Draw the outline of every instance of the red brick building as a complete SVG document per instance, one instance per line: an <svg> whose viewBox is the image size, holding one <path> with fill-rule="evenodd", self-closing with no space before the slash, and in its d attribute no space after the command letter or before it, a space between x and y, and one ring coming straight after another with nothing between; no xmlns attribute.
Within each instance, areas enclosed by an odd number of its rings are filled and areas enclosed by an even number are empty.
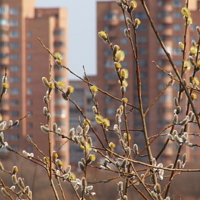
<svg viewBox="0 0 200 200"><path fill-rule="evenodd" d="M40 130L40 123L47 124L42 110L45 105L43 101L47 89L42 83L42 77L49 78L49 58L54 66L54 60L49 56L47 52L42 46L38 40L38 36L52 52L61 52L63 55L63 63L67 64L67 56L66 52L67 46L67 10L60 8L45 9L35 8L35 0L0 0L0 72L2 76L6 65L8 69L8 77L10 88L4 96L0 111L5 121L10 119L15 120L22 118L29 113L28 117L21 121L18 127L14 127L5 132L5 139L13 149L20 151L24 150L38 154L37 151L27 139L27 133L31 136L34 142L36 142L39 148L47 154L48 144L47 135ZM52 94L51 106L52 116L52 122L57 122L63 133L68 133L68 103L62 99L61 95L56 90ZM53 67L52 76L56 81L63 81L68 85L68 78L66 70L61 69L57 66ZM68 146L66 143L59 151L60 157L62 157L64 162L68 164ZM54 150L58 150L60 146L64 141L52 134L52 144ZM1 152L1 159L8 158L9 152Z"/></svg>
<svg viewBox="0 0 200 200"><path fill-rule="evenodd" d="M158 41L153 31L140 1L138 1L138 6L133 12L134 18L138 18L142 21L137 30L137 34L139 62L141 72L142 90L142 98L145 111L167 84L170 79L151 62L156 61L163 69L169 72L173 70ZM121 9L115 1L99 1L97 4L97 31L105 30L108 34L111 42L120 46L126 55L125 59L122 63L122 67L129 69L128 88L125 95L133 105L138 105L135 65L129 41L124 34L125 24ZM145 1L155 25L168 51L172 57L175 65L180 69L182 62L182 53L179 47L178 42L183 42L184 28L184 20L181 13L181 8L185 6L184 1L174 1L170 0L164 1L158 0L154 2L150 1ZM108 44L103 42L98 36L97 43L97 74L98 86L116 97L121 98L120 87L118 83L118 78L114 68L114 64L112 60L112 52ZM146 119L149 136L157 134L167 125L172 122L174 106L174 98L177 94L178 86L176 83L174 86L168 88L167 90L149 112ZM112 127L115 122L115 116L119 103L108 97L102 94L98 95L99 106L101 113L104 117L108 117L111 121ZM198 35L196 31L196 26L200 25L199 20L199 11L200 6L198 1L191 1L189 7L192 13L193 23L189 28L189 36L187 39L188 49L192 40L198 41ZM138 130L142 128L142 122L139 112L135 111L128 113L129 121L129 128ZM143 137L142 131L135 131L131 133L134 143L138 144L140 150L143 149L145 143ZM169 160L178 147L173 142L163 153L161 160ZM152 148L154 152L158 152L164 144L166 136L153 143ZM188 153L194 161L197 159L197 153L193 147ZM107 135L111 141L116 140L116 134L110 133ZM197 130L194 126L190 128L190 133L200 132L197 127Z"/></svg>

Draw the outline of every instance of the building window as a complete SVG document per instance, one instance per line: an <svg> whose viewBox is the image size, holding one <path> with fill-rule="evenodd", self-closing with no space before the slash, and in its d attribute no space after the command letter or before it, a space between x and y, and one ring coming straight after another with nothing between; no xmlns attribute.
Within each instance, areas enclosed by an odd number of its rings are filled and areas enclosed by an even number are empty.
<svg viewBox="0 0 200 200"><path fill-rule="evenodd" d="M140 119L136 119L138 118L134 119L134 126L139 127L137 126L142 126L142 120Z"/></svg>
<svg viewBox="0 0 200 200"><path fill-rule="evenodd" d="M138 51L138 55L147 55L147 48L139 48Z"/></svg>
<svg viewBox="0 0 200 200"><path fill-rule="evenodd" d="M112 56L112 52L111 49L107 49L104 51L104 55L107 56Z"/></svg>
<svg viewBox="0 0 200 200"><path fill-rule="evenodd" d="M125 49L123 50L125 54L125 56L128 56L129 52L129 51Z"/></svg>
<svg viewBox="0 0 200 200"><path fill-rule="evenodd" d="M29 118L33 116L33 112L32 111L28 111L28 116Z"/></svg>
<svg viewBox="0 0 200 200"><path fill-rule="evenodd" d="M109 96L106 96L104 100L106 104L107 103L111 103L116 101L115 100Z"/></svg>
<svg viewBox="0 0 200 200"><path fill-rule="evenodd" d="M164 4L163 3L162 1L158 1L157 4L158 7L160 7Z"/></svg>
<svg viewBox="0 0 200 200"><path fill-rule="evenodd" d="M19 43L17 42L11 42L10 46L11 46L12 49L17 49L19 47Z"/></svg>
<svg viewBox="0 0 200 200"><path fill-rule="evenodd" d="M18 117L19 115L19 111L12 111L11 114L12 117Z"/></svg>
<svg viewBox="0 0 200 200"><path fill-rule="evenodd" d="M10 71L14 72L18 72L19 70L19 66L15 65L11 65L13 66L10 66Z"/></svg>
<svg viewBox="0 0 200 200"><path fill-rule="evenodd" d="M176 18L177 19L182 17L181 13L179 12L174 12L174 18Z"/></svg>
<svg viewBox="0 0 200 200"><path fill-rule="evenodd" d="M135 12L135 18L142 19L146 19L147 17L146 13L142 11L138 11L140 12Z"/></svg>
<svg viewBox="0 0 200 200"><path fill-rule="evenodd" d="M27 100L27 105L29 106L33 105L33 101L30 99Z"/></svg>
<svg viewBox="0 0 200 200"><path fill-rule="evenodd" d="M179 91L180 89L180 85L178 84L174 84L174 89L175 91Z"/></svg>
<svg viewBox="0 0 200 200"><path fill-rule="evenodd" d="M8 14L9 10L9 7L6 5L1 5L0 8L0 14Z"/></svg>
<svg viewBox="0 0 200 200"><path fill-rule="evenodd" d="M27 82L30 83L32 82L32 77L27 77Z"/></svg>
<svg viewBox="0 0 200 200"><path fill-rule="evenodd" d="M163 83L159 83L158 86L158 90L161 91L164 89L167 84L162 82Z"/></svg>
<svg viewBox="0 0 200 200"><path fill-rule="evenodd" d="M8 56L8 54L6 53L0 53L0 60L6 59Z"/></svg>
<svg viewBox="0 0 200 200"><path fill-rule="evenodd" d="M106 73L104 76L104 79L108 80L112 80L117 79L117 75L116 72L108 72L110 73Z"/></svg>
<svg viewBox="0 0 200 200"><path fill-rule="evenodd" d="M63 99L59 98L57 98L54 100L54 104L57 105L65 105L66 103L66 101L62 98Z"/></svg>
<svg viewBox="0 0 200 200"><path fill-rule="evenodd" d="M137 29L138 32L142 32L147 31L147 24L140 24Z"/></svg>
<svg viewBox="0 0 200 200"><path fill-rule="evenodd" d="M27 44L27 48L30 49L32 48L32 43L30 42L28 43Z"/></svg>
<svg viewBox="0 0 200 200"><path fill-rule="evenodd" d="M195 24L191 24L190 26L190 30L193 31L197 30L196 29L196 25Z"/></svg>
<svg viewBox="0 0 200 200"><path fill-rule="evenodd" d="M19 100L14 99L12 100L11 101L11 106L18 106L19 104Z"/></svg>
<svg viewBox="0 0 200 200"><path fill-rule="evenodd" d="M179 48L174 48L173 50L173 54L176 55L181 55L182 53L181 49Z"/></svg>
<svg viewBox="0 0 200 200"><path fill-rule="evenodd" d="M161 102L159 103L164 102L172 102L172 95L168 94L166 94L168 95L164 94L161 96L160 97L158 100L158 102Z"/></svg>
<svg viewBox="0 0 200 200"><path fill-rule="evenodd" d="M18 60L18 54L11 54L11 60Z"/></svg>
<svg viewBox="0 0 200 200"><path fill-rule="evenodd" d="M28 37L32 37L32 31L28 31L27 34Z"/></svg>
<svg viewBox="0 0 200 200"><path fill-rule="evenodd" d="M163 49L162 48L161 46L158 50L158 55L165 55L165 53ZM172 52L172 47L170 46L166 46L166 48L167 52L171 54Z"/></svg>
<svg viewBox="0 0 200 200"><path fill-rule="evenodd" d="M169 77L168 75L163 72L159 71L161 72L158 72L157 77L159 79L161 79Z"/></svg>
<svg viewBox="0 0 200 200"><path fill-rule="evenodd" d="M31 129L33 128L33 123L31 122L28 123L28 128Z"/></svg>
<svg viewBox="0 0 200 200"><path fill-rule="evenodd" d="M64 118L66 117L66 113L67 113L65 109L56 109L55 113L55 117Z"/></svg>
<svg viewBox="0 0 200 200"><path fill-rule="evenodd" d="M182 65L182 61L180 60L174 60L174 65L178 67L180 67Z"/></svg>
<svg viewBox="0 0 200 200"><path fill-rule="evenodd" d="M145 72L141 71L141 79L145 79L149 77L148 76L147 72Z"/></svg>
<svg viewBox="0 0 200 200"><path fill-rule="evenodd" d="M17 77L11 77L10 80L11 83L18 83L19 82L19 78Z"/></svg>
<svg viewBox="0 0 200 200"><path fill-rule="evenodd" d="M147 67L147 60L139 60L139 66L142 67Z"/></svg>
<svg viewBox="0 0 200 200"><path fill-rule="evenodd" d="M54 44L55 49L57 46L57 48L66 46L64 44L64 42L60 41L55 41Z"/></svg>
<svg viewBox="0 0 200 200"><path fill-rule="evenodd" d="M170 122L170 121L166 119L162 119L158 120L158 126L165 126L171 123Z"/></svg>
<svg viewBox="0 0 200 200"><path fill-rule="evenodd" d="M160 114L172 113L172 111L173 111L171 107L170 107L164 106L166 107L159 107L157 110L157 114L161 115Z"/></svg>
<svg viewBox="0 0 200 200"><path fill-rule="evenodd" d="M28 54L27 57L28 60L32 60L32 54Z"/></svg>
<svg viewBox="0 0 200 200"><path fill-rule="evenodd" d="M54 30L54 36L64 36L65 31L62 29L58 29Z"/></svg>
<svg viewBox="0 0 200 200"><path fill-rule="evenodd" d="M106 60L104 64L104 67L107 68L112 68L113 66L113 61L111 60Z"/></svg>
<svg viewBox="0 0 200 200"><path fill-rule="evenodd" d="M147 41L147 37L145 36L138 36L137 38L137 42L140 44L148 42Z"/></svg>
<svg viewBox="0 0 200 200"><path fill-rule="evenodd" d="M17 20L10 20L10 26L14 27L19 25L19 21Z"/></svg>
<svg viewBox="0 0 200 200"><path fill-rule="evenodd" d="M18 95L19 93L19 89L17 88L11 88L11 90L10 90L12 95Z"/></svg>
<svg viewBox="0 0 200 200"><path fill-rule="evenodd" d="M28 145L27 151L30 152L34 151L33 150L33 146L32 145Z"/></svg>
<svg viewBox="0 0 200 200"><path fill-rule="evenodd" d="M121 44L127 44L128 42L127 38L121 38L120 41Z"/></svg>
<svg viewBox="0 0 200 200"><path fill-rule="evenodd" d="M8 26L9 25L8 20L9 19L0 18L0 26Z"/></svg>
<svg viewBox="0 0 200 200"><path fill-rule="evenodd" d="M191 36L191 40L197 41L196 40L196 36Z"/></svg>
<svg viewBox="0 0 200 200"><path fill-rule="evenodd" d="M117 15L114 13L107 13L104 18L104 20L108 21L117 20Z"/></svg>
<svg viewBox="0 0 200 200"><path fill-rule="evenodd" d="M2 41L0 41L0 48L3 48L8 46L8 42Z"/></svg>
<svg viewBox="0 0 200 200"><path fill-rule="evenodd" d="M180 24L174 24L174 30L176 31L180 31L182 29L182 25Z"/></svg>
<svg viewBox="0 0 200 200"><path fill-rule="evenodd" d="M33 93L32 88L27 88L27 95L32 95Z"/></svg>
<svg viewBox="0 0 200 200"><path fill-rule="evenodd" d="M163 23L165 24L160 24L158 25L158 29L159 31L164 30L170 29L172 27L171 24Z"/></svg>
<svg viewBox="0 0 200 200"><path fill-rule="evenodd" d="M174 38L174 42L178 42L177 43L182 41L182 37L180 36L175 36Z"/></svg>
<svg viewBox="0 0 200 200"><path fill-rule="evenodd" d="M142 83L141 87L142 91L147 91L148 89L148 84L146 83ZM137 89L137 88L136 87L136 89Z"/></svg>
<svg viewBox="0 0 200 200"><path fill-rule="evenodd" d="M121 64L123 68L127 68L128 66L128 62L124 61L121 63Z"/></svg>
<svg viewBox="0 0 200 200"><path fill-rule="evenodd" d="M11 136L11 140L16 140L14 141L19 140L19 134L12 134Z"/></svg>
<svg viewBox="0 0 200 200"><path fill-rule="evenodd" d="M56 71L60 71L61 67L56 64L54 66L54 70Z"/></svg>
<svg viewBox="0 0 200 200"><path fill-rule="evenodd" d="M16 38L19 37L19 32L17 31L11 31L10 34L11 39L12 38Z"/></svg>
<svg viewBox="0 0 200 200"><path fill-rule="evenodd" d="M17 15L19 12L18 8L11 8L10 10L10 14L13 15Z"/></svg>
<svg viewBox="0 0 200 200"><path fill-rule="evenodd" d="M66 81L66 77L65 76L57 75L55 77L56 82L57 81Z"/></svg>
<svg viewBox="0 0 200 200"><path fill-rule="evenodd" d="M126 26L120 26L120 31L123 32L124 32L125 29L127 29Z"/></svg>
<svg viewBox="0 0 200 200"><path fill-rule="evenodd" d="M0 30L0 37L2 38L7 36L7 34L4 30Z"/></svg>
<svg viewBox="0 0 200 200"><path fill-rule="evenodd" d="M19 146L15 145L11 145L11 147L14 151L18 151L19 150Z"/></svg>
<svg viewBox="0 0 200 200"><path fill-rule="evenodd" d="M171 12L167 11L160 11L157 15L158 18L163 18L170 17L171 16Z"/></svg>
<svg viewBox="0 0 200 200"><path fill-rule="evenodd" d="M173 2L174 7L182 7L182 2L177 0Z"/></svg>
<svg viewBox="0 0 200 200"><path fill-rule="evenodd" d="M27 68L28 71L32 71L33 67L29 65Z"/></svg>
<svg viewBox="0 0 200 200"><path fill-rule="evenodd" d="M106 115L115 115L116 113L117 108L110 107L106 109L105 112Z"/></svg>

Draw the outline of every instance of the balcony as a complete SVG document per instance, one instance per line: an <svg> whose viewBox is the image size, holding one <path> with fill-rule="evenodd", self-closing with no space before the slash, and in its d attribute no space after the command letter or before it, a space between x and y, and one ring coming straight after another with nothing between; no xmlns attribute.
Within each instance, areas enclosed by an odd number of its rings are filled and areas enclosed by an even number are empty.
<svg viewBox="0 0 200 200"><path fill-rule="evenodd" d="M171 4L172 3L168 4L170 3L167 3L163 5L163 10L168 11L169 11L169 12L173 10L173 8Z"/></svg>
<svg viewBox="0 0 200 200"><path fill-rule="evenodd" d="M107 13L104 18L104 20L109 22L109 24L115 26L119 24L119 20L117 16L117 14L114 10L113 12Z"/></svg>
<svg viewBox="0 0 200 200"><path fill-rule="evenodd" d="M9 64L9 56L8 52L1 52L0 55L0 64L7 65Z"/></svg>

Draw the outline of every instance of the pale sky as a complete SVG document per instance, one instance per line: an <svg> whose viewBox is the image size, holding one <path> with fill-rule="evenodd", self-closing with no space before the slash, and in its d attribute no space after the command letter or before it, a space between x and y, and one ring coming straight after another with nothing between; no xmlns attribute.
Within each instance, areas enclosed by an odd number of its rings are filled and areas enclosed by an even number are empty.
<svg viewBox="0 0 200 200"><path fill-rule="evenodd" d="M68 67L76 73L81 76L83 75L82 66L84 65L88 75L92 75L96 74L96 38L97 34L96 27L96 0L36 0L36 7L62 7L68 9L68 36L69 34L68 43ZM74 76L70 75L70 79L74 79Z"/></svg>

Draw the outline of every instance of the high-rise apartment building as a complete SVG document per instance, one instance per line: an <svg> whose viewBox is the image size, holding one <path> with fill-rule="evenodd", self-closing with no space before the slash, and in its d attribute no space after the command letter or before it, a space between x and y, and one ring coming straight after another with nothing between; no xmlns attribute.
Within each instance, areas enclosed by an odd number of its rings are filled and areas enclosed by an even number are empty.
<svg viewBox="0 0 200 200"><path fill-rule="evenodd" d="M68 83L75 88L74 93L70 95L70 96L74 102L75 101L77 105L78 105L85 115L90 121L90 122L94 129L96 129L97 124L95 120L95 116L93 112L92 107L94 104L92 98L92 96L89 90L88 84L80 80L72 80ZM76 129L78 125L84 121L84 118L81 113L76 107L73 103L70 102L69 106L70 124L70 129L75 128ZM80 161L82 157L84 157L83 153L84 153L80 146L71 142L70 145L70 165L74 168L78 169L77 168L78 161ZM92 84L96 85L96 76L89 76L89 79ZM91 130L89 130L88 135L90 135L93 139L93 143L95 146L96 142L95 138L94 136L93 138L94 134Z"/></svg>
<svg viewBox="0 0 200 200"><path fill-rule="evenodd" d="M173 70L153 31L150 23L139 0L138 6L133 12L134 18L140 19L141 23L136 31L137 33L139 64L141 72L142 92L142 98L145 111L149 106L168 83L169 77L155 66L151 61L156 61L163 69L169 72ZM111 42L120 46L125 53L125 59L122 63L122 67L129 69L128 88L125 95L133 105L138 105L137 88L135 67L135 63L132 52L130 43L124 34L125 27L124 17L120 8L115 1L99 1L97 4L97 31L105 30L108 34ZM156 1L145 1L147 5L152 18L161 37L168 51L172 57L175 65L180 69L182 62L182 53L179 47L178 42L183 42L184 28L184 20L181 13L181 8L185 6L184 1L180 0L170 0L164 1L158 0ZM97 73L98 86L111 94L120 98L120 87L112 58L112 52L109 45L103 42L101 38L97 38L97 64L98 68ZM178 84L168 88L166 92L160 97L158 101L149 112L147 116L147 125L150 136L157 134L167 125L172 122L173 116L173 111L175 107L173 98L177 96ZM99 106L102 116L110 118L112 127L115 122L115 116L119 103L106 95L98 94ZM198 15L200 6L198 1L191 1L189 7L192 14L193 24L189 26L187 42L187 51L192 40L197 41L198 37L195 26L200 25ZM129 129L142 130L142 123L140 113L135 111L128 113L129 119ZM142 131L135 131L131 133L134 143L138 144L140 151L145 145ZM162 160L170 160L177 147L173 142L163 153ZM154 152L158 152L164 144L166 136L156 141L152 146ZM197 153L193 147L188 153L193 160L197 159ZM114 133L108 133L107 137L112 141L117 137ZM189 130L193 133L198 130L194 126Z"/></svg>
<svg viewBox="0 0 200 200"><path fill-rule="evenodd" d="M25 150L29 152L33 152L38 155L37 151L27 138L28 133L40 149L48 155L48 136L40 130L40 123L46 124L47 121L43 113L43 108L45 105L43 98L46 94L47 88L42 83L42 77L49 79L49 70L50 62L53 66L52 71L52 78L57 81L64 81L67 86L68 81L67 72L54 64L54 61L40 43L38 39L39 37L52 53L59 52L63 55L63 64L67 64L66 48L67 50L67 10L60 8L45 9L35 8L35 0L0 0L0 72L3 76L5 67L8 69L8 78L10 87L7 93L3 96L3 100L0 111L5 121L10 119L15 120L20 119L29 114L25 119L21 120L19 126L13 128L5 131L5 139L12 148L18 151ZM68 104L57 90L53 90L52 95L50 108L52 113L51 122L56 122L62 130L62 133L68 133ZM52 141L53 149L56 150L65 163L68 163L69 156L68 153L68 144L61 146L65 140L52 134ZM6 158L10 155L8 152L0 152L1 159Z"/></svg>

